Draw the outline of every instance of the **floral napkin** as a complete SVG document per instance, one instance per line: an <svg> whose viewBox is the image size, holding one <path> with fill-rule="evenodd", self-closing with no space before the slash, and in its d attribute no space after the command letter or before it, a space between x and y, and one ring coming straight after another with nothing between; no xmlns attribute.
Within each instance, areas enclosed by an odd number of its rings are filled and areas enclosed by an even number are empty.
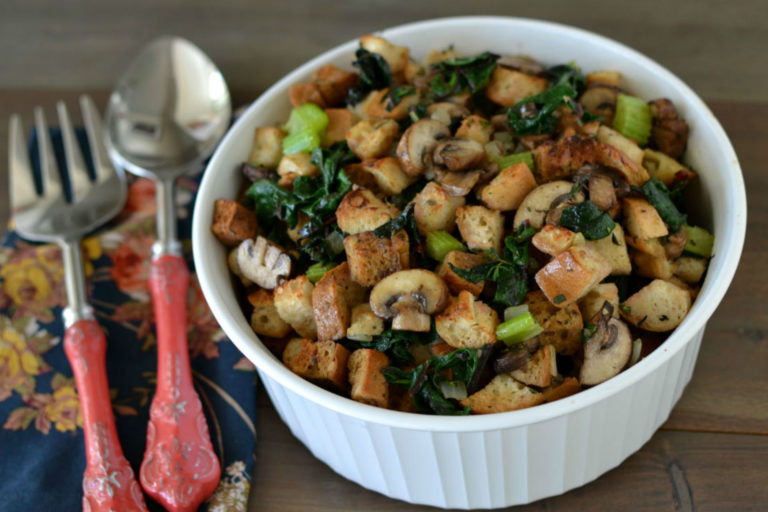
<svg viewBox="0 0 768 512"><path fill-rule="evenodd" d="M67 301L59 246L33 244L23 241L11 229L0 246L0 512L25 510L58 511L80 511L85 458L81 411L72 373L62 347L63 329L61 312ZM129 179L128 201L118 218L83 241L88 296L107 338L107 371L119 438L137 477L145 445L145 435L156 378L156 351L153 309L147 284L155 224L154 184L146 179ZM209 310L193 272L188 295L188 337L194 383L204 406L213 444L222 466L222 477L216 492L200 510L212 512L246 511L255 444L255 418L256 393L254 369L222 332ZM191 267L189 228L197 184L196 179L179 179L177 204L180 221L179 231ZM164 510L147 498L149 510ZM55 146L60 149L60 135L52 131Z"/></svg>

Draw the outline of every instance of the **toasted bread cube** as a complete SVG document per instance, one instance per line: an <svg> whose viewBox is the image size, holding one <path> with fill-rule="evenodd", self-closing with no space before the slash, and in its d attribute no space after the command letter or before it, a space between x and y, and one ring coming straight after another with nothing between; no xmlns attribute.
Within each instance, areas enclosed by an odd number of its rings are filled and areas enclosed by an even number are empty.
<svg viewBox="0 0 768 512"><path fill-rule="evenodd" d="M580 385L579 380L575 377L567 377L561 382L553 385L541 391L544 396L544 401L548 403L570 396L580 391Z"/></svg>
<svg viewBox="0 0 768 512"><path fill-rule="evenodd" d="M292 85L289 90L289 97L292 105L296 107L305 103L312 103L322 108L326 108L326 103L319 88L315 83L309 82L305 83L300 83Z"/></svg>
<svg viewBox="0 0 768 512"><path fill-rule="evenodd" d="M424 59L424 66L427 67L431 66L432 64L436 64L445 60L458 58L458 56L453 48L450 47L443 50L438 50L434 49L430 50L426 57Z"/></svg>
<svg viewBox="0 0 768 512"><path fill-rule="evenodd" d="M535 146L531 151L535 163L536 175L541 183L562 179L569 179L583 165L595 162L597 153L597 142L590 137L580 137L574 136L558 140L544 140Z"/></svg>
<svg viewBox="0 0 768 512"><path fill-rule="evenodd" d="M365 297L365 291L360 285L352 280L347 262L342 262L324 275L316 284L312 293L312 302L319 340L336 340L344 338L350 322L350 311L351 307L362 302Z"/></svg>
<svg viewBox="0 0 768 512"><path fill-rule="evenodd" d="M676 180L680 178L687 180L691 179L697 174L681 164L663 152L650 149L645 149L643 157L643 165L647 170L651 178L656 178L660 180L669 187L673 186Z"/></svg>
<svg viewBox="0 0 768 512"><path fill-rule="evenodd" d="M579 308L581 312L582 319L587 322L591 322L595 315L601 311L603 306L606 301L610 303L613 307L613 317L619 318L619 298L618 287L613 283L600 283L579 301Z"/></svg>
<svg viewBox="0 0 768 512"><path fill-rule="evenodd" d="M585 76L587 85L597 83L609 85L615 87L621 87L621 76L620 72L611 70L605 70L603 71L597 71L589 73Z"/></svg>
<svg viewBox="0 0 768 512"><path fill-rule="evenodd" d="M489 84L486 90L486 96L492 101L505 107L512 107L521 100L528 97L545 92L548 86L548 82L546 78L532 76L522 72L497 66L494 70Z"/></svg>
<svg viewBox="0 0 768 512"><path fill-rule="evenodd" d="M343 169L353 184L365 189L371 190L373 192L378 192L378 185L375 178L372 174L365 170L361 162L357 162L355 163L347 164Z"/></svg>
<svg viewBox="0 0 768 512"><path fill-rule="evenodd" d="M409 108L418 104L420 100L419 94L415 92L401 98L397 105L392 106L387 97L391 90L387 88L376 91L372 91L363 101L362 110L367 117L372 118L402 120L408 116Z"/></svg>
<svg viewBox="0 0 768 512"><path fill-rule="evenodd" d="M457 348L479 348L487 344L494 344L497 340L495 332L499 322L497 312L478 300L468 291L464 290L459 293L458 298L452 298L448 307L439 314L434 317L437 331L441 338L450 345Z"/></svg>
<svg viewBox="0 0 768 512"><path fill-rule="evenodd" d="M414 181L414 177L407 174L402 170L398 159L391 157L387 157L379 159L363 162L363 169L373 176L379 189L386 195L394 195L399 194Z"/></svg>
<svg viewBox="0 0 768 512"><path fill-rule="evenodd" d="M656 279L628 298L620 307L622 317L637 327L654 332L664 332L672 330L680 324L691 308L691 296L688 291L670 282L659 279Z"/></svg>
<svg viewBox="0 0 768 512"><path fill-rule="evenodd" d="M365 287L373 286L385 277L395 272L409 268L409 243L408 236L405 230L400 230L390 238L377 238L372 231L368 231L352 235L346 237L343 242L352 279Z"/></svg>
<svg viewBox="0 0 768 512"><path fill-rule="evenodd" d="M357 73L342 70L331 64L327 64L313 73L312 80L317 87L326 104L330 106L343 105L349 90L349 89L357 85L359 78Z"/></svg>
<svg viewBox="0 0 768 512"><path fill-rule="evenodd" d="M484 204L490 208L501 211L509 211L517 209L528 193L536 187L536 182L533 174L525 162L520 162L502 170L481 192L481 199Z"/></svg>
<svg viewBox="0 0 768 512"><path fill-rule="evenodd" d="M637 144L634 140L626 137L617 131L605 125L600 124L596 136L598 141L608 144L621 151L625 154L640 167L643 163L644 151Z"/></svg>
<svg viewBox="0 0 768 512"><path fill-rule="evenodd" d="M314 287L304 274L291 280L285 281L274 290L274 303L280 317L292 327L301 337L314 339L318 336L312 305L312 295Z"/></svg>
<svg viewBox="0 0 768 512"><path fill-rule="evenodd" d="M368 342L372 341L374 336L378 336L384 332L384 321L371 310L369 303L365 302L354 306L351 311L351 321L346 333L346 338L358 341L363 341Z"/></svg>
<svg viewBox="0 0 768 512"><path fill-rule="evenodd" d="M330 340L315 342L308 339L294 338L287 344L283 354L283 362L293 372L324 387L344 391L349 389L347 364L350 352L342 345Z"/></svg>
<svg viewBox="0 0 768 512"><path fill-rule="evenodd" d="M261 166L272 169L277 167L283 155L282 142L285 137L285 133L279 127L260 127L255 129L253 144L248 162L255 166Z"/></svg>
<svg viewBox="0 0 768 512"><path fill-rule="evenodd" d="M612 232L607 236L600 239L586 242L586 245L597 251L609 263L610 269L610 275L630 275L632 269L623 229L619 223L616 223Z"/></svg>
<svg viewBox="0 0 768 512"><path fill-rule="evenodd" d="M652 278L663 279L667 280L672 278L675 273L677 265L675 262L671 261L665 257L660 257L654 256L638 251L633 251L631 256L638 275L645 277Z"/></svg>
<svg viewBox="0 0 768 512"><path fill-rule="evenodd" d="M420 233L425 234L432 231L453 231L456 221L456 209L465 204L465 197L451 197L446 190L435 182L431 181L414 197L414 218Z"/></svg>
<svg viewBox="0 0 768 512"><path fill-rule="evenodd" d="M494 132L494 126L486 119L477 115L471 115L464 118L456 132L455 136L468 138L476 141L484 145L489 143Z"/></svg>
<svg viewBox="0 0 768 512"><path fill-rule="evenodd" d="M650 179L648 172L643 166L638 164L628 156L624 152L609 144L597 141L596 146L596 163L609 167L623 176L630 185L639 187Z"/></svg>
<svg viewBox="0 0 768 512"><path fill-rule="evenodd" d="M273 291L264 289L257 289L248 295L248 301L254 307L250 319L250 323L253 330L257 334L274 338L282 338L288 335L292 330L291 326L280 317L275 306L274 301Z"/></svg>
<svg viewBox="0 0 768 512"><path fill-rule="evenodd" d="M432 357L438 357L446 355L456 350L456 348L442 341L429 345L429 350Z"/></svg>
<svg viewBox="0 0 768 512"><path fill-rule="evenodd" d="M611 266L609 262L594 249L586 245L572 247L558 255L536 273L535 280L550 301L558 307L565 307L580 299L602 280L610 274Z"/></svg>
<svg viewBox="0 0 768 512"><path fill-rule="evenodd" d="M329 119L322 141L322 146L327 147L335 143L346 140L346 135L351 128L356 123L356 118L353 112L345 108L333 108L324 110Z"/></svg>
<svg viewBox="0 0 768 512"><path fill-rule="evenodd" d="M336 213L337 222L341 230L348 234L356 234L367 231L371 231L384 224L397 216L398 212L395 207L381 200L369 190L356 188L346 194L337 208Z"/></svg>
<svg viewBox="0 0 768 512"><path fill-rule="evenodd" d="M666 253L664 247L661 243L659 238L644 239L630 234L627 234L625 238L627 244L636 249L647 254L658 257L665 257Z"/></svg>
<svg viewBox="0 0 768 512"><path fill-rule="evenodd" d="M707 260L704 259L686 256L682 256L676 260L677 266L675 273L677 276L685 282L692 285L698 284L701 280L707 268Z"/></svg>
<svg viewBox="0 0 768 512"><path fill-rule="evenodd" d="M347 142L351 150L362 160L366 160L378 158L386 156L393 144L398 133L399 129L397 122L393 120L389 119L382 121L377 121L366 119L358 122L350 128L346 135Z"/></svg>
<svg viewBox="0 0 768 512"><path fill-rule="evenodd" d="M311 161L311 154L301 152L283 156L278 165L277 172L280 177L278 184L284 187L290 187L297 176L314 176L319 174L319 169Z"/></svg>
<svg viewBox="0 0 768 512"><path fill-rule="evenodd" d="M538 337L540 345L552 344L558 354L571 355L579 351L583 344L582 339L583 319L578 307L573 303L564 308L559 308L552 304L540 289L527 293L524 301L537 322L544 330Z"/></svg>
<svg viewBox="0 0 768 512"><path fill-rule="evenodd" d="M483 414L504 412L522 409L537 405L545 401L542 393L535 392L528 387L512 378L509 374L499 374L494 377L489 384L482 389L460 401L461 406L469 406L471 411L476 414Z"/></svg>
<svg viewBox="0 0 768 512"><path fill-rule="evenodd" d="M227 199L217 199L214 204L214 210L213 221L211 229L213 233L222 243L228 247L233 247L238 245L244 240L256 237L258 230L258 225L255 213L251 209L247 208L235 201Z"/></svg>
<svg viewBox="0 0 768 512"><path fill-rule="evenodd" d="M539 231L532 237L531 242L537 249L544 253L552 256L556 256L569 248L573 245L576 233L565 228L551 224L545 224L540 231Z"/></svg>
<svg viewBox="0 0 768 512"><path fill-rule="evenodd" d="M424 75L425 71L424 67L420 64L416 62L410 57L403 72L403 77L406 83L412 83L417 76Z"/></svg>
<svg viewBox="0 0 768 512"><path fill-rule="evenodd" d="M396 74L404 72L409 60L410 54L409 47L395 45L381 37L370 35L365 35L360 38L360 43L361 47L370 52L380 54L389 65L391 73Z"/></svg>
<svg viewBox="0 0 768 512"><path fill-rule="evenodd" d="M382 371L383 368L389 365L389 358L383 353L374 349L358 349L353 352L348 360L349 378L351 389L350 395L353 400L372 405L385 408L389 408L389 385Z"/></svg>
<svg viewBox="0 0 768 512"><path fill-rule="evenodd" d="M498 254L501 254L503 235L504 219L502 215L499 211L491 210L482 206L474 206L462 206L456 209L456 222L460 233L470 249L479 249L483 250L492 249L496 250Z"/></svg>
<svg viewBox="0 0 768 512"><path fill-rule="evenodd" d="M553 345L544 345L536 351L524 366L509 373L513 378L524 384L539 387L546 387L550 385L553 377L557 375L556 357L556 353Z"/></svg>
<svg viewBox="0 0 768 512"><path fill-rule="evenodd" d="M627 231L632 235L640 238L647 239L657 238L668 235L669 231L655 208L645 199L628 197L623 199L623 211L625 216Z"/></svg>
<svg viewBox="0 0 768 512"><path fill-rule="evenodd" d="M454 272L450 265L467 270L487 261L484 255L460 251L451 251L445 257L442 263L437 267L436 272L446 283L451 293L458 295L465 290L478 298L484 287L485 281L474 282L464 279Z"/></svg>

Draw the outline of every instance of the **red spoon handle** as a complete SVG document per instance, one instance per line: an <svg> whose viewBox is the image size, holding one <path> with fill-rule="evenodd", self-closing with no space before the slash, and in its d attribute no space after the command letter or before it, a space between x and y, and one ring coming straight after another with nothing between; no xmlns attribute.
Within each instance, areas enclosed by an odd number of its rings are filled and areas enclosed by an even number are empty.
<svg viewBox="0 0 768 512"><path fill-rule="evenodd" d="M93 320L80 320L65 330L64 347L74 373L83 414L87 462L83 480L83 510L95 512L122 511L147 511L143 496L130 465L124 456L117 435L110 397L105 365L106 341L100 326Z"/></svg>
<svg viewBox="0 0 768 512"><path fill-rule="evenodd" d="M151 405L146 448L140 474L142 487L156 501L172 512L195 511L201 503L211 495L218 485L220 474L219 461L213 451L201 402L193 386L189 360L186 333L186 298L190 274L183 259L174 254L165 254L153 259L149 282L154 304L157 329L158 363L156 393Z"/></svg>

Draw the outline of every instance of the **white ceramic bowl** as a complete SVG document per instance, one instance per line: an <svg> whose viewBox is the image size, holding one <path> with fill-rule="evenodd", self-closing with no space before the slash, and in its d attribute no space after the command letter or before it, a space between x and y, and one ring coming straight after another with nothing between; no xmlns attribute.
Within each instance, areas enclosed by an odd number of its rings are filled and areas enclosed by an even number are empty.
<svg viewBox="0 0 768 512"><path fill-rule="evenodd" d="M527 54L548 65L574 61L585 70L620 69L626 89L645 98L669 97L692 127L685 161L699 172L699 208L694 208L694 220L712 230L716 236L714 252L706 279L689 315L664 343L640 363L604 383L563 400L515 412L471 417L436 417L380 409L337 396L294 375L260 343L239 306L228 274L225 250L210 233L214 199L235 197L242 183L238 167L249 153L254 128L284 122L289 111L288 87L309 79L312 71L328 63L349 69L358 41L350 41L323 54L293 71L258 98L227 134L209 164L197 197L193 228L194 259L204 295L226 334L255 365L273 404L294 435L333 470L367 488L401 500L447 508L495 508L530 502L581 486L614 467L641 447L666 419L690 379L706 323L721 300L735 272L745 236L746 202L743 180L736 155L721 126L699 97L669 71L637 52L618 43L586 31L547 22L501 17L461 17L414 23L386 30L380 34L396 44L408 46L416 58L424 57L429 50L454 45L460 53L470 55L488 50L503 54Z"/></svg>

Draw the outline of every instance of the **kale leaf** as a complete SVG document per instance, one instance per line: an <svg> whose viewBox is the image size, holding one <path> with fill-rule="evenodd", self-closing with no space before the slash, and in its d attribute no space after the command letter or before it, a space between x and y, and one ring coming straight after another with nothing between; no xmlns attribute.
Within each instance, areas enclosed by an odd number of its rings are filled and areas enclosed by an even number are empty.
<svg viewBox="0 0 768 512"><path fill-rule="evenodd" d="M567 105L572 108L577 91L565 82L554 86L543 93L526 98L522 100L507 110L508 122L517 135L526 135L552 133L556 127L557 119L554 114L560 105Z"/></svg>
<svg viewBox="0 0 768 512"><path fill-rule="evenodd" d="M560 221L560 225L575 232L581 232L587 240L595 240L603 238L609 235L615 227L615 223L607 213L602 211L592 202L588 200L581 203L563 209Z"/></svg>
<svg viewBox="0 0 768 512"><path fill-rule="evenodd" d="M521 304L528 290L529 239L537 232L532 226L526 224L520 227L516 233L505 238L503 252L503 259L491 251L492 260L478 265L470 269L462 269L449 263L450 267L458 276L473 282L488 281L496 283L496 290L493 298L494 302L506 307Z"/></svg>
<svg viewBox="0 0 768 512"><path fill-rule="evenodd" d="M672 199L670 191L663 182L656 178L652 178L639 188L647 198L649 202L658 212L660 216L669 226L671 232L675 232L679 231L686 220L687 216L679 211Z"/></svg>
<svg viewBox="0 0 768 512"><path fill-rule="evenodd" d="M442 414L465 415L469 413L469 408L460 406L455 400L445 398L441 390L441 383L446 382L460 382L468 387L478 367L479 358L481 349L465 349L456 350L445 355L433 357L421 364L410 370L404 370L394 367L386 367L381 370L389 382L396 385L407 388L409 393L413 397L416 407L422 412L436 414ZM447 378L448 373L452 375L451 379Z"/></svg>
<svg viewBox="0 0 768 512"><path fill-rule="evenodd" d="M363 100L370 91L382 89L389 86L393 81L391 69L385 59L379 54L370 52L361 47L355 53L356 59L352 64L360 70L360 80L358 86L349 90L347 98L347 104L354 105Z"/></svg>
<svg viewBox="0 0 768 512"><path fill-rule="evenodd" d="M431 92L440 99L460 92L467 89L474 93L486 87L489 82L499 56L489 52L485 52L473 57L448 59L430 66L436 74L430 83Z"/></svg>
<svg viewBox="0 0 768 512"><path fill-rule="evenodd" d="M548 68L544 73L548 80L555 85L565 84L569 86L579 94L586 88L586 80L580 69L575 65L571 63L566 64L561 64Z"/></svg>

